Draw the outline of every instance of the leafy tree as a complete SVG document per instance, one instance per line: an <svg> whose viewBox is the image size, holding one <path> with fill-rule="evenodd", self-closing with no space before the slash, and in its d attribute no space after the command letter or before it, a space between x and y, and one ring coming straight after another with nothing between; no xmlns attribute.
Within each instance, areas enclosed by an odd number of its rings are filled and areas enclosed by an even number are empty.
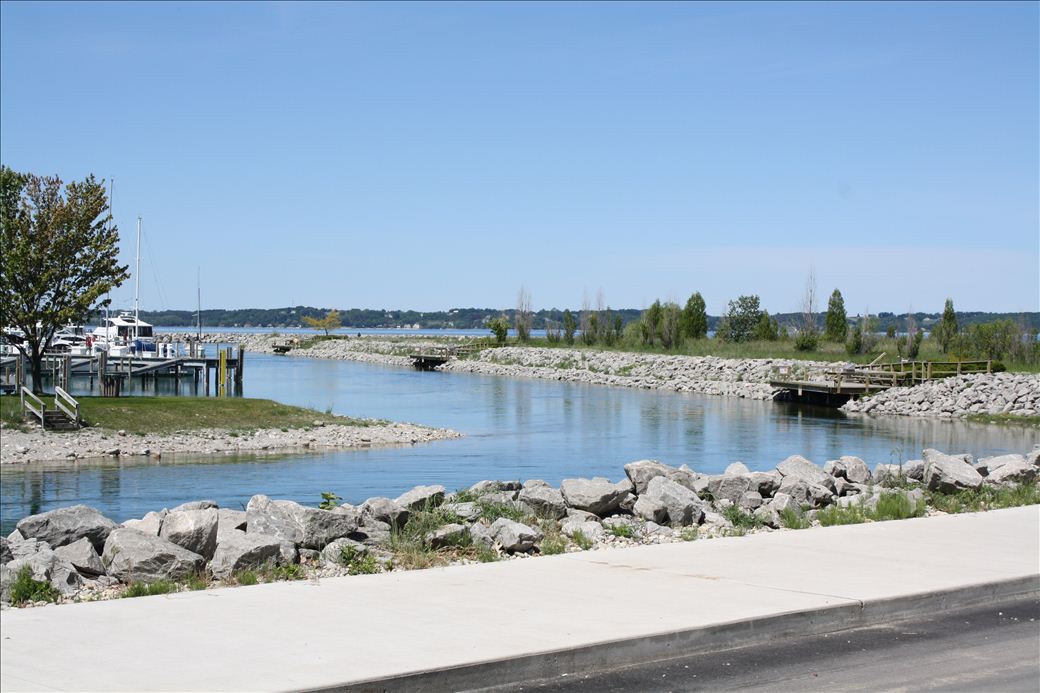
<svg viewBox="0 0 1040 693"><path fill-rule="evenodd" d="M651 306L644 311L641 320L641 332L643 343L651 346L655 344L658 336L662 317L662 307L660 300L656 300Z"/></svg>
<svg viewBox="0 0 1040 693"><path fill-rule="evenodd" d="M724 341L737 342L751 341L755 334L755 330L761 318L760 301L758 295L745 295L739 297L734 301L729 302L724 318L724 322L718 334Z"/></svg>
<svg viewBox="0 0 1040 693"><path fill-rule="evenodd" d="M825 329L824 338L829 341L838 342L845 342L848 332L847 317L843 298L837 287L833 292L828 302L828 308L825 319Z"/></svg>
<svg viewBox="0 0 1040 693"><path fill-rule="evenodd" d="M0 170L0 247L2 251L0 278L0 325L16 327L23 331L31 365L34 393L42 393L42 356L55 331L65 324L84 322L93 309L107 306L109 301L102 297L129 277L128 266L118 264L118 230L112 225L104 182L99 182L91 175L81 182L71 182L65 187L59 178L18 173L3 165Z"/></svg>
<svg viewBox="0 0 1040 693"><path fill-rule="evenodd" d="M755 329L754 339L764 341L775 341L779 339L779 325L776 319L771 318L768 311L763 310Z"/></svg>
<svg viewBox="0 0 1040 693"><path fill-rule="evenodd" d="M707 335L708 323L705 302L700 293L696 292L690 296L683 310L682 321L682 331L684 336L689 339L702 339Z"/></svg>
<svg viewBox="0 0 1040 693"><path fill-rule="evenodd" d="M889 323L886 329L886 334L887 338L891 339L895 338L896 334L896 327L894 323Z"/></svg>
<svg viewBox="0 0 1040 693"><path fill-rule="evenodd" d="M573 345L576 328L576 322L572 314L569 309L565 309L563 316L563 335L565 343L569 345Z"/></svg>
<svg viewBox="0 0 1040 693"><path fill-rule="evenodd" d="M307 316L303 316L303 321L311 328L317 330L323 330L326 337L329 336L330 331L340 328L342 325L341 317L337 309L332 309L327 312L323 318L315 318Z"/></svg>
<svg viewBox="0 0 1040 693"><path fill-rule="evenodd" d="M956 314L954 310L952 299L946 298L944 310L941 318L932 331L933 336L937 339L944 354L948 353L950 347L958 332L958 326Z"/></svg>
<svg viewBox="0 0 1040 693"><path fill-rule="evenodd" d="M505 344L508 335L509 327L509 320L503 315L489 321L487 326L491 330L499 345Z"/></svg>
<svg viewBox="0 0 1040 693"><path fill-rule="evenodd" d="M671 349L677 347L681 344L682 336L681 332L682 312L679 306L671 301L661 306L661 315L659 325L659 330L660 342L665 349Z"/></svg>

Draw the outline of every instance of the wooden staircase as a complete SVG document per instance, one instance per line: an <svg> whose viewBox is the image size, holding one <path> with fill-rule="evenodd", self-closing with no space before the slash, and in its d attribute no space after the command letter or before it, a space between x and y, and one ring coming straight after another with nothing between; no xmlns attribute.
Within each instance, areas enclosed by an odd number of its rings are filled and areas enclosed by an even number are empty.
<svg viewBox="0 0 1040 693"><path fill-rule="evenodd" d="M81 425L63 411L55 409L55 410L44 410L43 428L54 431L65 431L78 430Z"/></svg>
<svg viewBox="0 0 1040 693"><path fill-rule="evenodd" d="M46 403L23 386L20 392L20 396L23 416L27 413L34 415L45 430L65 431L78 430L81 426L80 404L61 387L55 386L54 409L48 409Z"/></svg>

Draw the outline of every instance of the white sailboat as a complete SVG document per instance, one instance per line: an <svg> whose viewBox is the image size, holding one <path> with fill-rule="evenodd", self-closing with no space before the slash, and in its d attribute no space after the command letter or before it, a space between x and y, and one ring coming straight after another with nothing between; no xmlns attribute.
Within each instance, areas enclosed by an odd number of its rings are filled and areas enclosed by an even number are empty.
<svg viewBox="0 0 1040 693"><path fill-rule="evenodd" d="M138 217L134 307L133 313L124 311L115 317L106 317L100 326L92 332L93 349L97 351L107 351L110 356L124 356L129 355L143 357L152 356L157 353L155 339L152 325L141 320L139 313L140 264L141 258L141 217Z"/></svg>

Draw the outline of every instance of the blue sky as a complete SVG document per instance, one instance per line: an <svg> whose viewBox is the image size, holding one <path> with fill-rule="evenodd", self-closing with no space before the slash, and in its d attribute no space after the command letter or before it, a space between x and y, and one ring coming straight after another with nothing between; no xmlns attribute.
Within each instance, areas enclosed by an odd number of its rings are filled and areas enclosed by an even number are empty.
<svg viewBox="0 0 1040 693"><path fill-rule="evenodd" d="M701 291L714 314L738 294L756 293L773 313L797 310L810 266L823 296L840 287L850 311L940 310L947 295L960 310L1034 311L1040 309L1040 18L1037 3L594 4L4 3L0 12L0 160L14 169L78 179L90 173L115 181L115 212L127 261L133 258L135 217L144 217L143 307L194 308L196 267L201 271L205 307L333 306L433 310L461 306L512 307L521 284L530 289L535 307L575 307L601 290L611 306L636 307ZM119 306L131 304L132 281L113 294Z"/></svg>

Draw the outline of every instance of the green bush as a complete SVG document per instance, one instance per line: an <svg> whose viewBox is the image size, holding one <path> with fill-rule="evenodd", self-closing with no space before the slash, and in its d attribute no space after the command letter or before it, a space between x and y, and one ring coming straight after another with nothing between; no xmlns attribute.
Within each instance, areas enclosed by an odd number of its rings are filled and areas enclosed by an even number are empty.
<svg viewBox="0 0 1040 693"><path fill-rule="evenodd" d="M554 555L563 553L566 548L566 542L559 536L548 537L543 540L540 545L540 553L547 555Z"/></svg>
<svg viewBox="0 0 1040 693"><path fill-rule="evenodd" d="M574 543L583 550L588 550L594 546L594 541L579 530L572 533L571 539Z"/></svg>
<svg viewBox="0 0 1040 693"><path fill-rule="evenodd" d="M755 529L762 526L761 520L754 515L747 512L735 505L731 505L724 508L721 513L734 527L746 529Z"/></svg>
<svg viewBox="0 0 1040 693"><path fill-rule="evenodd" d="M360 551L354 546L348 545L341 548L339 559L340 562L347 567L349 575L370 574L374 574L380 572L380 567L374 556L364 551Z"/></svg>
<svg viewBox="0 0 1040 693"><path fill-rule="evenodd" d="M38 581L33 578L31 568L26 565L19 570L11 587L10 597L12 605L19 606L35 602L55 602L60 595L59 591L48 582Z"/></svg>
<svg viewBox="0 0 1040 693"><path fill-rule="evenodd" d="M238 584L247 586L258 584L258 577L255 571L249 570L244 570L235 575L235 580Z"/></svg>
<svg viewBox="0 0 1040 693"><path fill-rule="evenodd" d="M161 595L177 591L177 586L172 582L165 580L158 580L151 583L145 583L135 582L130 584L124 592L122 596L126 598Z"/></svg>
<svg viewBox="0 0 1040 693"><path fill-rule="evenodd" d="M809 352L816 351L819 345L819 335L815 331L800 331L794 341L794 346L797 351L804 352Z"/></svg>
<svg viewBox="0 0 1040 693"><path fill-rule="evenodd" d="M634 532L631 526L627 524L617 524L612 526L608 529L614 536L624 538L631 538L634 536Z"/></svg>
<svg viewBox="0 0 1040 693"><path fill-rule="evenodd" d="M779 513L782 526L791 529L805 529L811 527L811 522L802 514L790 508L786 508Z"/></svg>

